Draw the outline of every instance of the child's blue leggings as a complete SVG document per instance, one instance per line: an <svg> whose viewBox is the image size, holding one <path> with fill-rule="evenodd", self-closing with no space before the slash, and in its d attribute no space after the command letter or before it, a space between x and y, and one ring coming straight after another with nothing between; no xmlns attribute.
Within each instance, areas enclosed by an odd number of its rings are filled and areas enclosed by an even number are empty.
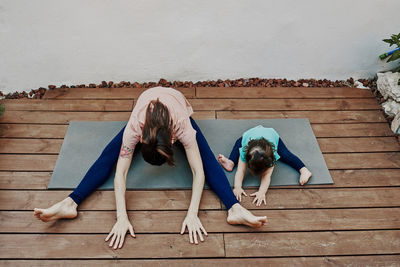
<svg viewBox="0 0 400 267"><path fill-rule="evenodd" d="M112 140L106 147L100 156L88 171L79 185L69 196L79 205L82 201L106 181L118 159L122 142L124 127ZM206 181L210 187L218 196L224 204L227 210L231 208L234 204L238 202L234 195L226 176L222 168L216 159L200 129L192 118L189 118L194 129L197 131L196 138L202 160Z"/></svg>
<svg viewBox="0 0 400 267"><path fill-rule="evenodd" d="M302 168L305 167L304 163L295 155L288 150L286 146L281 139L280 137L279 139L277 150L277 152L280 157L279 161L280 160L298 171ZM229 159L233 161L236 167L239 159L239 149L242 145L242 137L240 137L235 143L235 144L229 157Z"/></svg>

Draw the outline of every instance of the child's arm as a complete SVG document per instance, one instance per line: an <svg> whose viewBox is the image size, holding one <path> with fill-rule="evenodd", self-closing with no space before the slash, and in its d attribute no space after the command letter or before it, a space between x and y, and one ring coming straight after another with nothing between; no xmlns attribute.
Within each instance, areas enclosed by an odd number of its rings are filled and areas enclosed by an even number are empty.
<svg viewBox="0 0 400 267"><path fill-rule="evenodd" d="M246 170L247 166L246 162L245 164L240 158L238 161L238 166L235 175L234 182L234 186L233 190L234 194L239 201L240 202L241 200L241 196L242 194L246 196L248 196L242 188L242 184Z"/></svg>
<svg viewBox="0 0 400 267"><path fill-rule="evenodd" d="M274 166L273 166L266 170L262 176L260 186L258 191L250 195L251 196L255 196L254 200L252 201L257 205L255 206L260 206L262 203L263 201L266 206L266 194L270 184L271 178L272 173L274 169Z"/></svg>

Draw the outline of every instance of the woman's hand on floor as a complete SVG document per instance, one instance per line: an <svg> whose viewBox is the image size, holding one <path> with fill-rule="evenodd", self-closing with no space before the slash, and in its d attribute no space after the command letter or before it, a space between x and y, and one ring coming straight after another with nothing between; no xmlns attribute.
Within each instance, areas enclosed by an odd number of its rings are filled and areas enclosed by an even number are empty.
<svg viewBox="0 0 400 267"><path fill-rule="evenodd" d="M109 245L111 247L114 245L113 249L122 248L125 238L127 231L129 231L132 237L136 237L135 236L132 225L129 221L128 217L127 216L123 216L123 217L117 219L117 221L113 227L111 231L105 240L106 242L111 238Z"/></svg>
<svg viewBox="0 0 400 267"><path fill-rule="evenodd" d="M238 201L241 202L242 198L241 200L242 194L247 197L247 195L244 190L240 187L241 188L233 188L233 192Z"/></svg>
<svg viewBox="0 0 400 267"><path fill-rule="evenodd" d="M202 231L206 236L208 235L201 222L197 215L190 215L188 214L184 220L182 224L181 234L184 234L186 228L188 228L189 238L190 243L194 244L192 243L198 244L198 240L197 235L199 235L200 241L204 241L204 239L202 235Z"/></svg>

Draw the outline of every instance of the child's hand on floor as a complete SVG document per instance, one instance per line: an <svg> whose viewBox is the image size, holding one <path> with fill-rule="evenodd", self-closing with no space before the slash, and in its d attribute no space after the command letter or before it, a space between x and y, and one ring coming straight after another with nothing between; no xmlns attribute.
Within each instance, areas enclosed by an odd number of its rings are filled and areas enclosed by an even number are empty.
<svg viewBox="0 0 400 267"><path fill-rule="evenodd" d="M244 190L240 187L241 188L234 188L233 191L234 195L235 195L239 202L241 202L241 195L243 194L244 196L248 196L247 195Z"/></svg>
<svg viewBox="0 0 400 267"><path fill-rule="evenodd" d="M257 192L250 194L250 196L254 196L255 197L252 203L255 203L256 206L262 206L260 205L264 202L265 206L266 204L266 193L258 191Z"/></svg>

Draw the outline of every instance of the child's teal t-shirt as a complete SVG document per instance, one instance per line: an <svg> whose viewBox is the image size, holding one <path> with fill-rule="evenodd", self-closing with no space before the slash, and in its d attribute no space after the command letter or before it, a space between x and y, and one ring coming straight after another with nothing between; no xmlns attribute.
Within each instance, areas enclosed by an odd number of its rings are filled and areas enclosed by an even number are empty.
<svg viewBox="0 0 400 267"><path fill-rule="evenodd" d="M259 139L263 137L263 138L275 145L274 154L276 161L279 160L280 157L277 152L277 148L279 140L279 136L277 132L272 128L266 128L260 125L246 131L242 136L242 146L239 150L241 160L246 163L245 154L245 149L244 151L245 145L246 147L250 140Z"/></svg>

